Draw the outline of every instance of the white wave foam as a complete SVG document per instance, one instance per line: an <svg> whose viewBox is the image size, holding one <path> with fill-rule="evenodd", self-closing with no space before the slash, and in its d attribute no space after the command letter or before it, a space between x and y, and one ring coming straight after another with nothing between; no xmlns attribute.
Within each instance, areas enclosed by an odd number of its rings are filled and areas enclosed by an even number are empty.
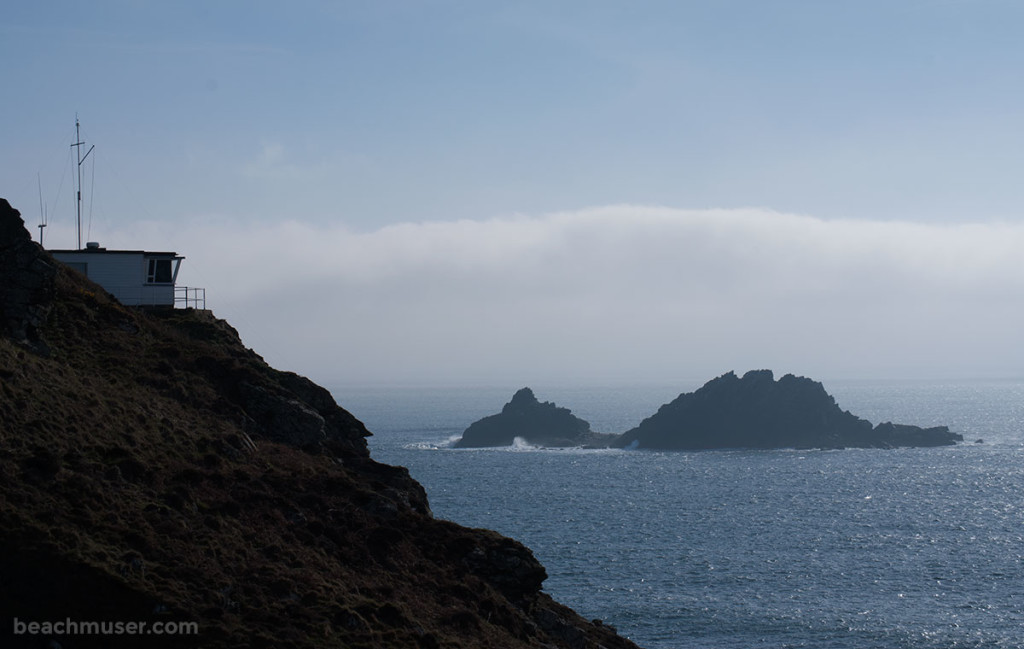
<svg viewBox="0 0 1024 649"><path fill-rule="evenodd" d="M509 450L518 451L530 451L539 450L544 447L530 444L524 437L515 437Z"/></svg>

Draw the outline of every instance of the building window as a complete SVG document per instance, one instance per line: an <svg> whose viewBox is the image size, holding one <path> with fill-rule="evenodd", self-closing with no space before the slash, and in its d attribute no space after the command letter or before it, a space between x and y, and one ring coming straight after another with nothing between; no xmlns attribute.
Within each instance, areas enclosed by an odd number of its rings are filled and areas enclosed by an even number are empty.
<svg viewBox="0 0 1024 649"><path fill-rule="evenodd" d="M65 262L68 266L77 271L88 277L88 264L84 262Z"/></svg>
<svg viewBox="0 0 1024 649"><path fill-rule="evenodd" d="M169 284L172 283L172 260L168 259L148 259L147 283Z"/></svg>

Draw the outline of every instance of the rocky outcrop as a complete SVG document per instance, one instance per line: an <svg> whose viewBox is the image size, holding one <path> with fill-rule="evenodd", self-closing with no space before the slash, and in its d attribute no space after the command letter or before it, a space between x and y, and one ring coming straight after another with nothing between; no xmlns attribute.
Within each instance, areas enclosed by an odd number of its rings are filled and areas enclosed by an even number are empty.
<svg viewBox="0 0 1024 649"><path fill-rule="evenodd" d="M530 388L524 387L515 393L499 414L484 417L470 425L459 440L454 443L455 448L469 448L511 446L517 437L532 445L550 447L606 447L616 436L591 432L589 423L573 415L569 409L558 406L551 402L539 402Z"/></svg>
<svg viewBox="0 0 1024 649"><path fill-rule="evenodd" d="M239 386L245 410L254 423L253 429L260 431L270 439L301 448L311 448L326 442L325 419L311 407L285 393L272 391L261 386L245 383Z"/></svg>
<svg viewBox="0 0 1024 649"><path fill-rule="evenodd" d="M197 310L141 311L124 307L82 275L56 263L30 241L15 210L0 211L0 281L4 328L0 340L0 606L8 621L0 646L167 647L325 649L329 648L550 647L636 648L605 625L591 623L540 591L546 572L527 547L491 531L470 529L432 518L424 489L404 469L374 462L366 447L367 429L320 387L303 377L271 368L223 321ZM83 620L197 624L198 635L10 636L12 619L31 621Z"/></svg>
<svg viewBox="0 0 1024 649"><path fill-rule="evenodd" d="M0 286L0 325L4 334L19 343L27 346L39 353L47 353L47 347L40 337L39 331L46 320L54 294L55 262L44 253L39 245L32 241L17 210L10 206L7 200L0 198L0 275L4 279Z"/></svg>
<svg viewBox="0 0 1024 649"><path fill-rule="evenodd" d="M216 318L208 311L165 309L147 312L147 316L174 329L178 335L185 335L197 346L216 349L220 354L229 353L229 360L215 354L204 354L190 360L191 367L217 386L220 396L238 409L237 415L244 423L246 432L258 438L265 438L303 448L312 452L324 449L346 462L370 457L365 438L372 435L360 421L338 405L329 391L302 376L269 368L255 352L241 347L237 331L226 322ZM164 349L163 353L171 358L178 358L181 354L173 349ZM173 392L184 396L188 394L183 388Z"/></svg>
<svg viewBox="0 0 1024 649"><path fill-rule="evenodd" d="M924 428L917 426L884 422L875 426L870 437L872 447L886 448L909 447L930 447L954 445L958 442L964 441L962 435L951 432L947 426L929 427Z"/></svg>
<svg viewBox="0 0 1024 649"><path fill-rule="evenodd" d="M951 432L947 427L924 428L886 423L873 427L871 423L841 409L820 383L788 374L776 381L771 370L750 371L741 378L730 372L707 383L695 392L683 394L616 440L614 447L668 449L763 448L880 448L951 445L962 440L962 436Z"/></svg>

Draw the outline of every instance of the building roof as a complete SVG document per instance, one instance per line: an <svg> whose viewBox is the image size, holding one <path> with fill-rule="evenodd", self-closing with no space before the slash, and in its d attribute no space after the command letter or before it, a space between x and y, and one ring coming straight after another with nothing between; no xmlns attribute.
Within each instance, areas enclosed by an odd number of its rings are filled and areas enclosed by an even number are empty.
<svg viewBox="0 0 1024 649"><path fill-rule="evenodd" d="M136 250L109 250L105 248L83 248L81 249L51 249L47 251L52 254L58 253L69 254L77 253L94 254L142 254L152 256L182 257L175 252L167 252Z"/></svg>

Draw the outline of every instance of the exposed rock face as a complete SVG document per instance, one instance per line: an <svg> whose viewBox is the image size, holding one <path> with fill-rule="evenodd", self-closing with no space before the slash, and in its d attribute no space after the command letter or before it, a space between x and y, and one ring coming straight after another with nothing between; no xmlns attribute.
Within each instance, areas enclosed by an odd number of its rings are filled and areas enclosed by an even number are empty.
<svg viewBox="0 0 1024 649"><path fill-rule="evenodd" d="M835 448L848 447L877 448L950 445L962 440L962 436L950 432L947 427L924 428L887 423L876 426L841 409L820 383L807 378L787 375L775 382L771 370L750 371L741 378L730 372L707 383L695 392L683 394L616 440L615 446L660 449L772 448Z"/></svg>
<svg viewBox="0 0 1024 649"><path fill-rule="evenodd" d="M365 426L308 379L272 368L243 345L232 327L206 312L187 310L147 312L124 308L88 279L56 263L30 241L15 210L0 212L0 281L4 328L0 340L0 610L8 618L0 636L0 647L47 647L50 639L66 647L350 648L529 647L634 648L607 626L590 623L539 591L547 573L528 548L493 532L469 529L431 517L426 495L404 468L379 464L368 456ZM12 621L196 622L199 635L89 636L10 635Z"/></svg>
<svg viewBox="0 0 1024 649"><path fill-rule="evenodd" d="M539 402L530 388L524 387L515 393L511 401L504 405L501 413L483 418L471 424L454 446L464 448L510 446L517 437L533 445L554 447L600 446L605 447L616 437L592 432L589 423L573 415L569 409L558 406L551 402Z"/></svg>
<svg viewBox="0 0 1024 649"><path fill-rule="evenodd" d="M6 199L0 198L0 274L4 281L0 284L0 325L3 333L15 341L28 346L40 353L46 353L46 346L39 338L39 330L46 320L54 291L55 264L29 236L19 212L11 206Z"/></svg>

